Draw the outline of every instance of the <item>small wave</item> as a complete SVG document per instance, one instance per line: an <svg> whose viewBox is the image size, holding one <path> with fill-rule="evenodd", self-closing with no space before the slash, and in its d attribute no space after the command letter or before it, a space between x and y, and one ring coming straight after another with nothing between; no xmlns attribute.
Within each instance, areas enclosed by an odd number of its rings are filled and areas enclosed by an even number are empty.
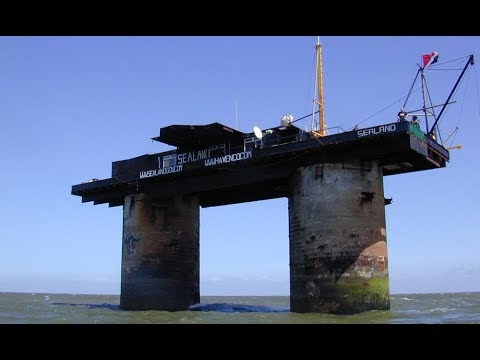
<svg viewBox="0 0 480 360"><path fill-rule="evenodd" d="M429 312L432 313L436 313L440 312L443 313L457 311L457 309L455 308L447 308L444 307L440 308L435 308L429 309Z"/></svg>
<svg viewBox="0 0 480 360"><path fill-rule="evenodd" d="M202 311L207 312L212 311L228 313L242 313L249 312L270 313L289 312L288 309L263 306L246 305L238 304L215 303L213 304L196 304L189 307L189 310L194 311Z"/></svg>
<svg viewBox="0 0 480 360"><path fill-rule="evenodd" d="M56 303L51 303L51 305L70 306L83 306L88 308L89 309L105 309L116 310L120 310L120 306L118 305L105 303L99 304L95 304L75 303L68 303L54 302Z"/></svg>

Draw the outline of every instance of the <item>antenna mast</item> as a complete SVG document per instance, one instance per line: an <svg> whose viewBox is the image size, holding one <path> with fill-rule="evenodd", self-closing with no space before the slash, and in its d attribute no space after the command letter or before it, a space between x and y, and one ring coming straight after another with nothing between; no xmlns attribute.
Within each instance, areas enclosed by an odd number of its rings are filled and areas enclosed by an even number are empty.
<svg viewBox="0 0 480 360"><path fill-rule="evenodd" d="M235 98L235 129L238 130L238 118L237 103L237 98Z"/></svg>
<svg viewBox="0 0 480 360"><path fill-rule="evenodd" d="M318 97L314 101L314 109L316 105L318 105L319 119L317 128L314 115L314 111L313 110L312 117L312 131L314 135L322 137L326 135L326 126L324 116L324 103L323 80L323 70L322 51L322 47L320 41L320 36L317 37L316 54L317 65L316 68L316 85L315 92L314 96Z"/></svg>

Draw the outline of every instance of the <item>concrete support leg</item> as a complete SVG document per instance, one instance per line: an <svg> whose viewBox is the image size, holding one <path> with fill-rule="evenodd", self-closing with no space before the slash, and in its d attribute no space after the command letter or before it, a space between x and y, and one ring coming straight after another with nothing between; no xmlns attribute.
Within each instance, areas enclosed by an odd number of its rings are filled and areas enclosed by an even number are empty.
<svg viewBox="0 0 480 360"><path fill-rule="evenodd" d="M166 310L170 311L185 310L191 305L200 302L199 289L199 205L197 197L186 197L179 195L169 201L152 199L148 194L126 195L123 210L123 232L120 306L125 309L134 310Z"/></svg>
<svg viewBox="0 0 480 360"><path fill-rule="evenodd" d="M290 303L292 312L320 312L342 314L350 314L370 310L386 310L390 309L383 183L383 175L377 161L362 162L358 161L320 164L299 168L290 178L289 217L290 261Z"/></svg>

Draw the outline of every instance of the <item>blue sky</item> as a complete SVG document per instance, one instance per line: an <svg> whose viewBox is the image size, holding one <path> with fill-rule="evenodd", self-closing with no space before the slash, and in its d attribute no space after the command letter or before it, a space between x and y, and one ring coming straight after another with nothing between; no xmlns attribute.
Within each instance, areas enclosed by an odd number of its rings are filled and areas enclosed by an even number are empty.
<svg viewBox="0 0 480 360"><path fill-rule="evenodd" d="M254 125L264 128L277 126L283 114L292 114L298 118L312 111L315 36L287 37L0 37L0 157L2 200L0 211L0 291L120 294L122 208L80 203L82 198L70 195L71 186L91 178L108 178L111 174L111 162L150 153L168 150L168 146L150 141L162 127L173 124L204 124L218 122L235 127L235 98L238 104L238 129L250 132ZM451 150L451 162L444 169L386 177L384 181L385 197L393 197L393 204L386 207L390 283L391 293L480 291L480 198L478 169L480 112L478 101L478 69L471 68L458 91L455 104L450 107L440 125L446 135L458 125L460 129L453 144L462 144L462 150ZM348 129L406 95L413 80L421 54L438 51L439 62L456 59L474 53L479 60L480 37L386 37L322 37L324 60L325 112L328 126ZM201 295L289 295L287 199L278 199L230 206L201 209ZM427 74L434 104L444 101L459 72L432 71ZM366 127L395 121L400 102L360 125ZM305 128L309 120L297 124Z"/></svg>

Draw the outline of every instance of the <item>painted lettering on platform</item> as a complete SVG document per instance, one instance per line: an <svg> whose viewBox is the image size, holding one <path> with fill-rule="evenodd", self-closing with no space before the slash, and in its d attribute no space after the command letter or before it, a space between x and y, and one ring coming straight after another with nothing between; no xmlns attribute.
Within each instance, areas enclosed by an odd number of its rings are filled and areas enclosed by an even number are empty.
<svg viewBox="0 0 480 360"><path fill-rule="evenodd" d="M179 165L187 163L206 159L209 157L210 149L204 149L202 150L194 151L186 153L178 154L177 157L177 161Z"/></svg>
<svg viewBox="0 0 480 360"><path fill-rule="evenodd" d="M175 173L182 172L185 163L201 160L204 160L203 165L206 167L226 163L234 162L251 158L252 156L252 151L248 151L210 158L210 151L216 150L222 145L207 149L186 153L157 156L159 169L140 171L139 174L140 179Z"/></svg>
<svg viewBox="0 0 480 360"><path fill-rule="evenodd" d="M387 125L384 125L365 129L359 130L357 132L357 136L359 137L363 137L373 135L377 135L382 133L393 132L396 130L396 124L391 124Z"/></svg>
<svg viewBox="0 0 480 360"><path fill-rule="evenodd" d="M236 161L248 159L252 157L252 151L248 151L244 152L228 155L212 158L210 159L206 159L204 164L207 168L207 166L212 166L224 163L234 162Z"/></svg>
<svg viewBox="0 0 480 360"><path fill-rule="evenodd" d="M156 169L152 170L142 171L139 173L140 178L146 178L151 177L168 174L180 172L183 170L183 165L178 165L174 166L168 167L161 169Z"/></svg>

